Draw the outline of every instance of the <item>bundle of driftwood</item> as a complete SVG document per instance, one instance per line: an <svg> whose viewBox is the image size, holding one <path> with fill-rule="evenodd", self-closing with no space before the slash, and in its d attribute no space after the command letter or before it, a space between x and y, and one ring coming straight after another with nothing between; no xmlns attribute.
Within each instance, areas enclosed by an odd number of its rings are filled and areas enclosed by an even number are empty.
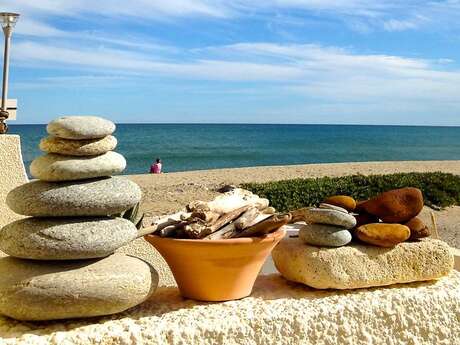
<svg viewBox="0 0 460 345"><path fill-rule="evenodd" d="M292 218L291 214L276 214L274 208L269 206L269 201L243 189L236 188L219 196L211 202L196 201L189 203L184 211L178 212L172 215L157 218L153 223L149 232L162 237L214 240L221 239L262 236L271 232L290 222Z"/></svg>

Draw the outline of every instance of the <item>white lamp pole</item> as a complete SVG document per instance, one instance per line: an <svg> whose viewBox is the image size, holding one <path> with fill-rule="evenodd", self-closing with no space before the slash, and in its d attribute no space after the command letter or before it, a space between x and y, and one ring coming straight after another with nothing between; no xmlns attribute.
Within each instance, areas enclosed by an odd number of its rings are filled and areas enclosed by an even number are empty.
<svg viewBox="0 0 460 345"><path fill-rule="evenodd" d="M8 85L9 59L9 50L11 39L13 29L18 19L19 15L15 13L1 12L0 15L0 19L5 38L4 51L3 76L2 89L2 95L0 113L0 134L4 134L8 131L8 127L4 121L10 116L7 109Z"/></svg>

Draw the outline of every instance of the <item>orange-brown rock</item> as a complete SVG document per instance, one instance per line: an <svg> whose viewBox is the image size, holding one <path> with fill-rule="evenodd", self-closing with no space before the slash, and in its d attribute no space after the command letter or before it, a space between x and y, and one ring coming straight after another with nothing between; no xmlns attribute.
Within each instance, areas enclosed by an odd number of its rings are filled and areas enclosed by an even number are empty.
<svg viewBox="0 0 460 345"><path fill-rule="evenodd" d="M410 220L403 225L405 225L409 228L411 233L410 238L412 240L427 237L431 235L431 231L429 229L423 222L420 218L416 217L415 217Z"/></svg>
<svg viewBox="0 0 460 345"><path fill-rule="evenodd" d="M383 193L374 198L367 201L359 206L368 213L372 214L380 218L383 222L390 223L405 223L419 214L423 207L423 197L422 193L419 189L410 187L388 191Z"/></svg>
<svg viewBox="0 0 460 345"><path fill-rule="evenodd" d="M343 195L335 195L337 196L332 196L327 198L324 202L325 203L341 207L347 210L348 211L352 211L354 210L356 206L356 202L352 197Z"/></svg>
<svg viewBox="0 0 460 345"><path fill-rule="evenodd" d="M373 223L377 223L379 222L379 218L377 216L364 212L353 216L356 218L357 223L356 227L358 227L362 225Z"/></svg>
<svg viewBox="0 0 460 345"><path fill-rule="evenodd" d="M361 213L365 212L364 207L363 209L363 205L369 200L361 200L356 202L356 206L354 212Z"/></svg>
<svg viewBox="0 0 460 345"><path fill-rule="evenodd" d="M411 233L409 227L399 224L375 223L363 225L357 228L355 232L357 238L363 242L382 247L392 247L399 243L403 242L409 239Z"/></svg>

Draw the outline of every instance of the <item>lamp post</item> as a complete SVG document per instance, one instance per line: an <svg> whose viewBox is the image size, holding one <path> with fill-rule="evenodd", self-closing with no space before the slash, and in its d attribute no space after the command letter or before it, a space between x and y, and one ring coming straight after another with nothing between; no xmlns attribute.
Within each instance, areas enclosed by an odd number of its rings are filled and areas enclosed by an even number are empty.
<svg viewBox="0 0 460 345"><path fill-rule="evenodd" d="M0 19L5 38L4 51L3 76L2 91L2 95L0 113L0 134L4 134L8 131L8 127L4 121L10 116L7 109L8 79L9 65L9 50L11 39L13 29L18 19L19 15L15 13L1 12L0 15Z"/></svg>

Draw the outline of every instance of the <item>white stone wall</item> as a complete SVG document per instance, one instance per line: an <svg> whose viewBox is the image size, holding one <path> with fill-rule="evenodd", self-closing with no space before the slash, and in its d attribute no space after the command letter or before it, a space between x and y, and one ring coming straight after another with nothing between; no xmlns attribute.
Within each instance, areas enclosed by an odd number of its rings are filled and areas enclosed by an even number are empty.
<svg viewBox="0 0 460 345"><path fill-rule="evenodd" d="M19 135L0 135L0 227L22 217L9 210L5 203L6 196L10 190L28 181L24 168L21 151L20 140Z"/></svg>
<svg viewBox="0 0 460 345"><path fill-rule="evenodd" d="M460 344L460 272L453 271L451 275L436 282L415 283L379 288L343 291L327 290L315 290L302 285L289 283L278 275L260 276L251 296L242 300L219 303L206 303L183 299L176 288L160 288L150 299L139 306L121 314L109 317L59 322L35 323L23 323L0 317L1 344L77 344L172 344L229 345L234 344L257 345L275 344L354 345L383 344L452 345Z"/></svg>

